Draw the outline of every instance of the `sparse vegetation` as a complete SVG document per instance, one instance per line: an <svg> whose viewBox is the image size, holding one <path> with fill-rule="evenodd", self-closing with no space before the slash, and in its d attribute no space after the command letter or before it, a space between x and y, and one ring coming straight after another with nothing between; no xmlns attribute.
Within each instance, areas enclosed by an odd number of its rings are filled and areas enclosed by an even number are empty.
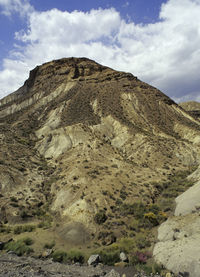
<svg viewBox="0 0 200 277"><path fill-rule="evenodd" d="M15 227L14 226L13 233L16 234L20 234L24 232L31 232L35 230L36 228L36 226L34 225L19 225Z"/></svg>
<svg viewBox="0 0 200 277"><path fill-rule="evenodd" d="M67 254L66 252L61 250L56 250L58 251L53 252L52 257L53 261L56 262L64 263L67 262Z"/></svg>
<svg viewBox="0 0 200 277"><path fill-rule="evenodd" d="M120 254L119 250L113 250L112 248L110 249L105 249L101 251L100 251L99 255L100 254L102 261L103 264L108 265L113 265L118 262L120 261L119 254Z"/></svg>
<svg viewBox="0 0 200 277"><path fill-rule="evenodd" d="M104 210L100 210L99 212L95 214L94 219L95 222L100 225L101 224L102 224L107 220L107 216Z"/></svg>
<svg viewBox="0 0 200 277"><path fill-rule="evenodd" d="M47 243L44 244L44 248L48 249L52 249L55 245L55 241L51 241L53 242Z"/></svg>
<svg viewBox="0 0 200 277"><path fill-rule="evenodd" d="M9 226L3 225L1 226L0 227L0 233L10 233L12 230L13 229Z"/></svg>
<svg viewBox="0 0 200 277"><path fill-rule="evenodd" d="M5 249L9 251L13 251L16 255L21 256L27 254L29 254L33 252L33 249L30 247L29 246L33 244L33 240L29 238L23 238L25 239L21 239L16 241L12 241L8 243L5 245Z"/></svg>
<svg viewBox="0 0 200 277"><path fill-rule="evenodd" d="M198 149L181 134L191 127L194 140L199 131L199 125L179 111L171 100L154 88L142 83L130 74L118 73L89 61L72 59L69 63L66 59L61 62L59 71L54 67L55 61L32 72L24 90L31 89L28 93L13 94L12 99L3 104L2 113L6 115L1 121L1 134L0 163L2 176L1 213L1 223L0 231L3 242L12 237L17 241L8 243L7 248L14 249L20 255L28 253L33 242L29 237L18 241L24 234L34 238L38 235L38 241L32 246L38 251L49 252L43 248L56 250L52 255L54 261L65 262L84 262L84 254L77 250L68 250L68 237L79 234L79 226L80 220L80 238L92 253L98 246L104 263L111 265L118 261L120 251L124 251L129 257L132 263L148 270L150 257L147 253L155 241L156 228L173 213L175 197L191 186L193 182L185 179L191 171L176 171L186 168L185 162L193 163L198 157ZM72 77L77 81L62 91L58 98L55 90ZM81 224L87 222L88 230L97 230L84 233ZM47 153L54 152L54 157L45 158ZM18 112L11 108L12 103L17 105ZM69 147L61 143L69 139ZM21 109L24 102L31 105ZM179 131L180 125L187 128ZM40 96L35 98L34 91ZM75 222L71 225L71 216ZM86 240L91 235L89 244ZM80 62L80 68L75 65ZM44 95L48 101L44 102ZM41 228L34 233L36 228ZM48 147L52 147L50 152Z"/></svg>
<svg viewBox="0 0 200 277"><path fill-rule="evenodd" d="M82 252L75 250L71 250L67 255L67 260L72 263L76 263L77 262L83 264L85 260L84 254Z"/></svg>

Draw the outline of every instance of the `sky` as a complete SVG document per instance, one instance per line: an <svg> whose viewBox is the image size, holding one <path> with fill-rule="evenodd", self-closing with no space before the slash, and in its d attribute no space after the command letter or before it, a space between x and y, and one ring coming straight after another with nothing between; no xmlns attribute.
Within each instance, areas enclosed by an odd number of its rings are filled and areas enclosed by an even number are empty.
<svg viewBox="0 0 200 277"><path fill-rule="evenodd" d="M193 100L200 102L200 0L0 0L0 99L19 88L29 76L29 71L36 66L48 61L65 57L87 57L112 68L121 71L130 72L141 80L155 86L177 102Z"/></svg>

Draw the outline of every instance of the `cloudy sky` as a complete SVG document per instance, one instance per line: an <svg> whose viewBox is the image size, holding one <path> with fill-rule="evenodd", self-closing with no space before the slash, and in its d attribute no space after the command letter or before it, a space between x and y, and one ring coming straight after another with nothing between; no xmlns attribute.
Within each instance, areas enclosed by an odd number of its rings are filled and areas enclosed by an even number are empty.
<svg viewBox="0 0 200 277"><path fill-rule="evenodd" d="M21 86L27 78L29 71L36 66L50 60L65 57L87 57L115 69L132 73L140 79L158 88L178 102L190 100L200 101L200 0L68 0L0 0L0 98L12 92Z"/></svg>

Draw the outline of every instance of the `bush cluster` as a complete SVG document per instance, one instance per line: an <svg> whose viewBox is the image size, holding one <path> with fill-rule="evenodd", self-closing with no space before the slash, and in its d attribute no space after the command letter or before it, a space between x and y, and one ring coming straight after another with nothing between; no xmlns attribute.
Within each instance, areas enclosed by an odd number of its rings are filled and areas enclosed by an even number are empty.
<svg viewBox="0 0 200 277"><path fill-rule="evenodd" d="M54 262L67 263L67 262L71 263L75 263L77 262L83 264L85 260L85 258L84 254L79 251L73 250L67 253L67 252L60 250L56 250L58 251L53 252L51 256L52 256Z"/></svg>
<svg viewBox="0 0 200 277"><path fill-rule="evenodd" d="M13 251L16 255L21 256L27 254L29 254L33 252L33 249L29 246L33 244L33 240L30 238L23 238L25 239L21 239L16 241L12 241L6 244L4 248L9 251Z"/></svg>
<svg viewBox="0 0 200 277"><path fill-rule="evenodd" d="M104 249L106 250L101 250L100 253L99 253L103 264L111 266L120 261L120 251L118 250L114 250Z"/></svg>
<svg viewBox="0 0 200 277"><path fill-rule="evenodd" d="M107 216L104 210L101 210L95 214L94 219L95 222L100 225L101 224L102 224L107 220Z"/></svg>
<svg viewBox="0 0 200 277"><path fill-rule="evenodd" d="M36 226L34 225L18 225L20 226L16 226L13 231L15 235L16 234L20 234L24 232L31 232L35 230L36 228Z"/></svg>

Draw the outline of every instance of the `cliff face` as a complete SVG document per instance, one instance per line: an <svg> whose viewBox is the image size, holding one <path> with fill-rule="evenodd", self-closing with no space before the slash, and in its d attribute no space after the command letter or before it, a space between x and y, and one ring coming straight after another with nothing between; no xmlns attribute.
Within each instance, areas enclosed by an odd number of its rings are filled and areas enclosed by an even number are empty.
<svg viewBox="0 0 200 277"><path fill-rule="evenodd" d="M86 242L95 239L100 229L109 227L112 231L108 231L107 237L112 233L116 237L122 236L127 224L116 224L116 217L115 210L118 198L123 204L139 201L149 204L154 202L159 193L156 183L161 182L167 182L168 176L187 169L199 163L200 129L200 122L180 107L169 98L158 90L139 80L130 73L118 72L89 60L85 58L70 58L50 62L36 68L30 72L29 78L20 89L0 101L0 164L1 212L0 221L4 223L8 222L12 224L27 221L36 221L46 214L51 216L56 231L64 240L76 243ZM103 210L107 214L106 226L100 226L95 223L94 215ZM124 222L129 219L124 217Z"/></svg>

